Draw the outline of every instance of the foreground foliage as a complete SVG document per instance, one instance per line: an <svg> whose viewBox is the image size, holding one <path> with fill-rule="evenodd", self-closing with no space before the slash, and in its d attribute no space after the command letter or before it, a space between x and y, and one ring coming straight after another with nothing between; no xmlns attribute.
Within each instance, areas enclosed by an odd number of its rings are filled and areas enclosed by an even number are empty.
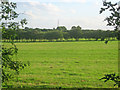
<svg viewBox="0 0 120 90"><path fill-rule="evenodd" d="M120 76L115 74L116 73L112 74L107 74L102 78L99 80L105 79L104 83L105 82L106 82L110 80L113 80L111 81L115 82L114 86L118 85L119 88L120 86Z"/></svg>
<svg viewBox="0 0 120 90"><path fill-rule="evenodd" d="M117 31L117 36L119 41L120 39L120 6L119 5L120 1L117 3L113 4L110 2L106 2L106 0L103 1L103 6L105 7L101 8L100 13L100 14L107 10L110 10L108 11L112 14L106 18L105 21L107 21L108 24L106 25L110 26L114 26L115 29L113 30ZM99 80L106 79L105 82L109 80L111 80L115 82L116 84L113 85L118 85L119 88L120 86L120 75L112 74L108 74L106 75L102 78ZM119 53L119 47L118 49L118 55Z"/></svg>
<svg viewBox="0 0 120 90"><path fill-rule="evenodd" d="M26 63L26 64L21 62L21 61L14 60L13 58L16 54L17 55L18 50L16 46L13 41L14 37L15 39L16 34L14 33L13 32L10 36L9 33L9 31L14 31L14 32L21 26L23 27L24 24L28 24L26 23L26 19L21 20L20 23L18 22L13 21L20 15L15 12L16 4L16 3L11 2L7 2L1 1L0 8L1 10L0 15L0 19L1 23L0 27L2 30L2 34L6 34L5 38L6 37L9 37L10 43L11 41L11 46L8 47L3 44L2 47L2 84L3 82L2 86L3 84L7 85L7 82L11 80L11 79L15 77L15 75L18 75L21 69L23 69L30 64Z"/></svg>
<svg viewBox="0 0 120 90"><path fill-rule="evenodd" d="M13 45L13 46L9 48L8 48L4 46L2 46L2 82L8 83L5 81L8 81L13 78L15 77L13 76L17 74L18 75L20 71L21 70L25 68L25 67L29 65L24 63L23 63L20 61L15 60L13 59L14 55L16 55L18 50L14 44Z"/></svg>

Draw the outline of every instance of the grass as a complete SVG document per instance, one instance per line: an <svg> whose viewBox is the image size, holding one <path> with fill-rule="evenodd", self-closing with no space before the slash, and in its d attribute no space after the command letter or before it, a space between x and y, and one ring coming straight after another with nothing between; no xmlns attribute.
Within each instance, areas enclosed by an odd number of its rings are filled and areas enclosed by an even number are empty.
<svg viewBox="0 0 120 90"><path fill-rule="evenodd" d="M105 42L99 41L83 41L79 42L47 42L27 43L16 43L17 46L19 50L18 52L18 56L14 58L16 58L24 62L30 61L31 65L32 66L27 67L23 70L20 73L18 81L13 80L8 83L11 85L15 88L16 87L22 87L41 88L60 88L58 87L67 88L116 88L113 86L114 82L109 82L103 83L105 82L98 80L101 78L106 74L111 73L118 73L118 42L116 41L110 41L107 45L103 43Z"/></svg>

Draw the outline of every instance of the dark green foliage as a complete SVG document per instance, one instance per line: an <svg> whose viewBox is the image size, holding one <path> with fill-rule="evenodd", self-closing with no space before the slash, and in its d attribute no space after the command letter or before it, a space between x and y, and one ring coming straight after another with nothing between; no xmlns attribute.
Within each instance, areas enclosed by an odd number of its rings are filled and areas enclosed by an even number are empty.
<svg viewBox="0 0 120 90"><path fill-rule="evenodd" d="M52 41L53 39L57 39L56 40L60 38L60 39L63 38L62 32L60 31L53 31L45 33L44 38L49 40Z"/></svg>
<svg viewBox="0 0 120 90"><path fill-rule="evenodd" d="M25 64L20 61L15 61L13 60L13 56L16 55L18 50L16 46L13 44L12 47L8 48L4 46L2 46L2 82L6 82L7 81L10 79L14 78L15 73L16 74L19 74L20 70L24 69L25 67L29 65L29 62Z"/></svg>
<svg viewBox="0 0 120 90"><path fill-rule="evenodd" d="M120 26L120 14L119 10L120 12L120 7L117 6L117 3L113 4L110 2L108 2L104 1L103 4L104 8L102 8L101 7L100 14L105 11L108 10L110 10L108 11L112 14L110 16L105 19L105 22L106 20L108 24L106 25L110 26L114 26L116 28L114 30L116 31L117 35L115 35L119 41L120 39L120 30L119 32ZM118 85L119 88L120 86L120 76L115 74L116 73L112 74L107 74L102 78L99 80L105 79L104 83L105 82L111 80L115 82L114 86L117 85ZM114 36L112 35L114 34L109 34L111 35L106 37L109 37ZM104 42L107 44L108 42L108 40Z"/></svg>
<svg viewBox="0 0 120 90"><path fill-rule="evenodd" d="M65 26L58 26L56 29L60 31L66 31L67 30Z"/></svg>
<svg viewBox="0 0 120 90"><path fill-rule="evenodd" d="M74 25L69 32L71 38L75 38L77 42L79 39L82 35L81 27L79 26L75 27Z"/></svg>
<svg viewBox="0 0 120 90"><path fill-rule="evenodd" d="M17 7L16 4L17 3L9 2L1 2L1 7L0 5L1 11L0 15L1 27L0 27L2 30L2 37L7 39L11 42L11 46L8 46L10 47L4 45L3 43L2 48L2 81L4 85L4 83L7 84L7 80L8 81L13 78L16 76L14 75L18 75L20 71L21 70L25 68L27 66L29 66L29 62L25 64L26 63L22 63L21 61L14 60L13 57L18 54L17 53L18 50L16 46L13 41L17 36L17 35L16 31L20 28L18 27L23 27L26 23L27 25L26 19L22 19L19 24L19 22L12 21L20 15L16 13L15 8Z"/></svg>
<svg viewBox="0 0 120 90"><path fill-rule="evenodd" d="M15 11L14 9L17 7L16 4L17 3L9 2L11 3L7 2L1 2L1 16L0 20L4 20L2 19L7 20L15 20L13 19L18 17L18 15Z"/></svg>
<svg viewBox="0 0 120 90"><path fill-rule="evenodd" d="M106 40L105 43L106 45L108 42L108 40Z"/></svg>
<svg viewBox="0 0 120 90"><path fill-rule="evenodd" d="M110 80L114 81L115 82L114 86L117 85L120 87L120 76L115 74L116 73L112 74L107 74L102 78L99 80L103 80L104 78L104 82L106 82Z"/></svg>
<svg viewBox="0 0 120 90"><path fill-rule="evenodd" d="M70 39L70 34L67 32L63 32L63 38L67 40Z"/></svg>
<svg viewBox="0 0 120 90"><path fill-rule="evenodd" d="M109 10L110 13L111 11L111 15L104 20L108 22L108 24L106 25L111 26L115 26L115 30L119 30L118 29L120 25L120 18L119 11L119 7L117 7L117 3L113 4L110 2L103 2L103 6L105 7L101 8L100 13L100 14L107 10Z"/></svg>
<svg viewBox="0 0 120 90"><path fill-rule="evenodd" d="M77 30L79 29L71 30L62 31L54 30L44 31L36 29L25 29L21 30L19 29L15 31L10 30L6 30L4 31L9 33L3 33L3 37L2 35L3 40L9 40L9 39L18 41L19 42L21 40L25 39L27 41L34 41L39 40L39 41L43 39L48 39L46 40L54 39L58 39L63 38L67 40L73 38L77 39L76 40L80 38L84 38L89 40L92 39L96 40L96 41L100 39L102 40L100 41L105 41L103 40L111 38L114 39L116 38L119 39L118 35L118 31L112 31L106 30L108 31L96 30ZM52 33L56 34L52 36Z"/></svg>

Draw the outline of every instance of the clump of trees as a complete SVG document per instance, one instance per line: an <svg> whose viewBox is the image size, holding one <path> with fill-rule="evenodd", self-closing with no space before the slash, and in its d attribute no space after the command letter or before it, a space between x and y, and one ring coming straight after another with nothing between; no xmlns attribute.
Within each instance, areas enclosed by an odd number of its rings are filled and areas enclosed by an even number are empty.
<svg viewBox="0 0 120 90"><path fill-rule="evenodd" d="M17 36L11 39L14 40L17 42L24 41L28 42L29 41L33 42L38 41L44 41L42 40L46 41L44 40L49 41L61 41L65 40L63 41L74 40L79 41L80 39L91 40L97 40L95 41L99 40L104 41L105 39L110 40L110 39L115 40L116 38L119 39L117 33L117 31L113 31L107 30L108 31L98 30L81 30L83 29L79 26L72 26L70 30L67 30L65 26L60 26L55 29L44 29L34 28L36 29L26 27L25 29L21 29L21 30L19 29L15 31L13 31L9 30L9 31L6 29L5 31L10 32L9 33L9 37L8 34L6 38L6 33L4 33L2 39L3 37L3 41L8 41L8 43L10 39L10 35L14 33L18 35Z"/></svg>

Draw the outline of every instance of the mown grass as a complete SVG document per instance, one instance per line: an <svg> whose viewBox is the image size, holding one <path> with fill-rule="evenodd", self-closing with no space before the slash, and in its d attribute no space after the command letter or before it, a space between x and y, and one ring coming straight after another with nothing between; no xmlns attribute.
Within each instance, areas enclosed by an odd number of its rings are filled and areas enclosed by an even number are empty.
<svg viewBox="0 0 120 90"><path fill-rule="evenodd" d="M114 88L113 84L115 83L113 82L109 82L103 83L105 82L98 80L101 78L106 74L111 73L118 73L118 42L116 41L110 41L107 45L106 43L105 45L103 41L83 41L79 42L55 42L27 43L16 43L17 46L19 50L18 53L17 59L23 61L23 62L30 61L31 65L32 66L27 67L23 70L20 73L18 81L13 80L8 83L14 87L22 87L41 88L60 88L58 87L67 88Z"/></svg>

